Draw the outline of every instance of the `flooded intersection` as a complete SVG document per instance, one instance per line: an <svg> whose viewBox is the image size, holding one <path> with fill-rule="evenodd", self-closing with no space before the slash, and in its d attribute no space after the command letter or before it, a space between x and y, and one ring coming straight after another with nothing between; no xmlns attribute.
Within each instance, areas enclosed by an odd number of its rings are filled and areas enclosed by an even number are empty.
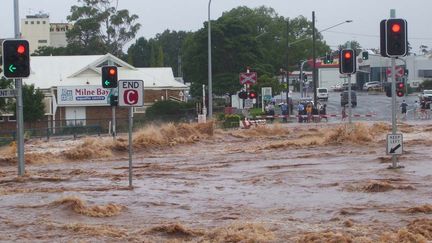
<svg viewBox="0 0 432 243"><path fill-rule="evenodd" d="M0 168L0 206L2 210L0 232L0 241L95 241L178 242L315 242L330 240L344 242L394 242L410 237L419 243L424 239L430 240L432 220L428 214L432 212L430 179L432 175L430 165L431 126L426 124L416 125L404 124L405 150L399 161L406 168L399 170L387 170L390 161L385 153L385 138L388 128L385 124L367 123L348 128L333 124L329 125L292 126L274 125L256 130L215 131L214 135L197 140L192 144L187 143L174 146L150 147L137 151L134 161L134 190L128 189L127 154L118 152L106 158L69 161L35 163L27 165L28 176L17 179L15 165L8 164Z"/></svg>

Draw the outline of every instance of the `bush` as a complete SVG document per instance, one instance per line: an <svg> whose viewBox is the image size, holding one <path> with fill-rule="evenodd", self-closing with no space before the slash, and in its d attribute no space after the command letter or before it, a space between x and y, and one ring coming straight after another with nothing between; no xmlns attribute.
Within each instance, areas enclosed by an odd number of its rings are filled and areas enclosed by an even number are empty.
<svg viewBox="0 0 432 243"><path fill-rule="evenodd" d="M240 119L241 119L239 115L225 115L225 118L222 124L223 126L223 128L234 128L239 127L240 123Z"/></svg>
<svg viewBox="0 0 432 243"><path fill-rule="evenodd" d="M424 90L424 89L428 90L432 89L432 80L424 80L422 84L421 85L421 89Z"/></svg>
<svg viewBox="0 0 432 243"><path fill-rule="evenodd" d="M158 120L162 121L171 122L187 121L195 118L195 103L187 103L167 100L165 101L158 101L151 106L146 111L145 117L150 120Z"/></svg>
<svg viewBox="0 0 432 243"><path fill-rule="evenodd" d="M265 115L265 112L262 111L262 108L253 108L255 109L250 109L249 114L252 118L256 118L256 116L261 116Z"/></svg>

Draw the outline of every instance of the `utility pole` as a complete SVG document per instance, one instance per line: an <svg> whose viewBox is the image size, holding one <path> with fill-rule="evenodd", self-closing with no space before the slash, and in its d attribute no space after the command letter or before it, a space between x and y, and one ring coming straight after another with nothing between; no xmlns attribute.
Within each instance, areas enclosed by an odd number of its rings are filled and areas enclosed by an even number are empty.
<svg viewBox="0 0 432 243"><path fill-rule="evenodd" d="M208 118L211 119L213 114L212 97L212 60L211 41L211 25L210 16L211 4L211 0L209 0L208 7Z"/></svg>
<svg viewBox="0 0 432 243"><path fill-rule="evenodd" d="M317 92L316 68L316 43L315 24L315 13L313 10L312 15L312 39L313 43L312 47L313 61L313 70L312 75L314 94L314 105L316 108L317 104Z"/></svg>
<svg viewBox="0 0 432 243"><path fill-rule="evenodd" d="M287 115L289 116L290 114L289 94L289 38L289 18L287 18L286 23L286 49L287 47L286 54L286 85L287 83L286 92L286 103L288 111ZM288 117L287 120L288 122Z"/></svg>

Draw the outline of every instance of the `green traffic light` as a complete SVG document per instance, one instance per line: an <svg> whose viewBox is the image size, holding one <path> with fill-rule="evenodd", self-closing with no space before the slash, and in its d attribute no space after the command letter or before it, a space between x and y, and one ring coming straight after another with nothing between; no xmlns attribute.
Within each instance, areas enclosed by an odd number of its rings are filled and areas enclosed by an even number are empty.
<svg viewBox="0 0 432 243"><path fill-rule="evenodd" d="M12 64L9 66L9 71L12 73L14 73L17 68Z"/></svg>
<svg viewBox="0 0 432 243"><path fill-rule="evenodd" d="M110 81L106 80L105 81L105 85L108 86L110 85Z"/></svg>

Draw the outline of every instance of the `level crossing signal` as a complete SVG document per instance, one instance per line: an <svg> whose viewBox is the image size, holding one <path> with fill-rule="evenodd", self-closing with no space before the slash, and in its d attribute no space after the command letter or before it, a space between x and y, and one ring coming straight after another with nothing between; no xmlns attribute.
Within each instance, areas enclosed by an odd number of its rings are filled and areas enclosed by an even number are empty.
<svg viewBox="0 0 432 243"><path fill-rule="evenodd" d="M356 55L354 50L352 49L344 49L340 51L339 56L339 70L341 74L354 74L356 71Z"/></svg>
<svg viewBox="0 0 432 243"><path fill-rule="evenodd" d="M105 88L117 88L118 84L118 78L117 67L115 66L103 66L102 69L102 87Z"/></svg>
<svg viewBox="0 0 432 243"><path fill-rule="evenodd" d="M252 99L256 99L258 96L257 92L253 91L250 91L248 95L249 98Z"/></svg>
<svg viewBox="0 0 432 243"><path fill-rule="evenodd" d="M29 77L30 73L30 64L29 43L27 40L5 40L3 43L3 72L5 77L10 78L24 78Z"/></svg>
<svg viewBox="0 0 432 243"><path fill-rule="evenodd" d="M397 82L396 87L396 95L399 97L403 97L405 94L405 86L404 82Z"/></svg>

